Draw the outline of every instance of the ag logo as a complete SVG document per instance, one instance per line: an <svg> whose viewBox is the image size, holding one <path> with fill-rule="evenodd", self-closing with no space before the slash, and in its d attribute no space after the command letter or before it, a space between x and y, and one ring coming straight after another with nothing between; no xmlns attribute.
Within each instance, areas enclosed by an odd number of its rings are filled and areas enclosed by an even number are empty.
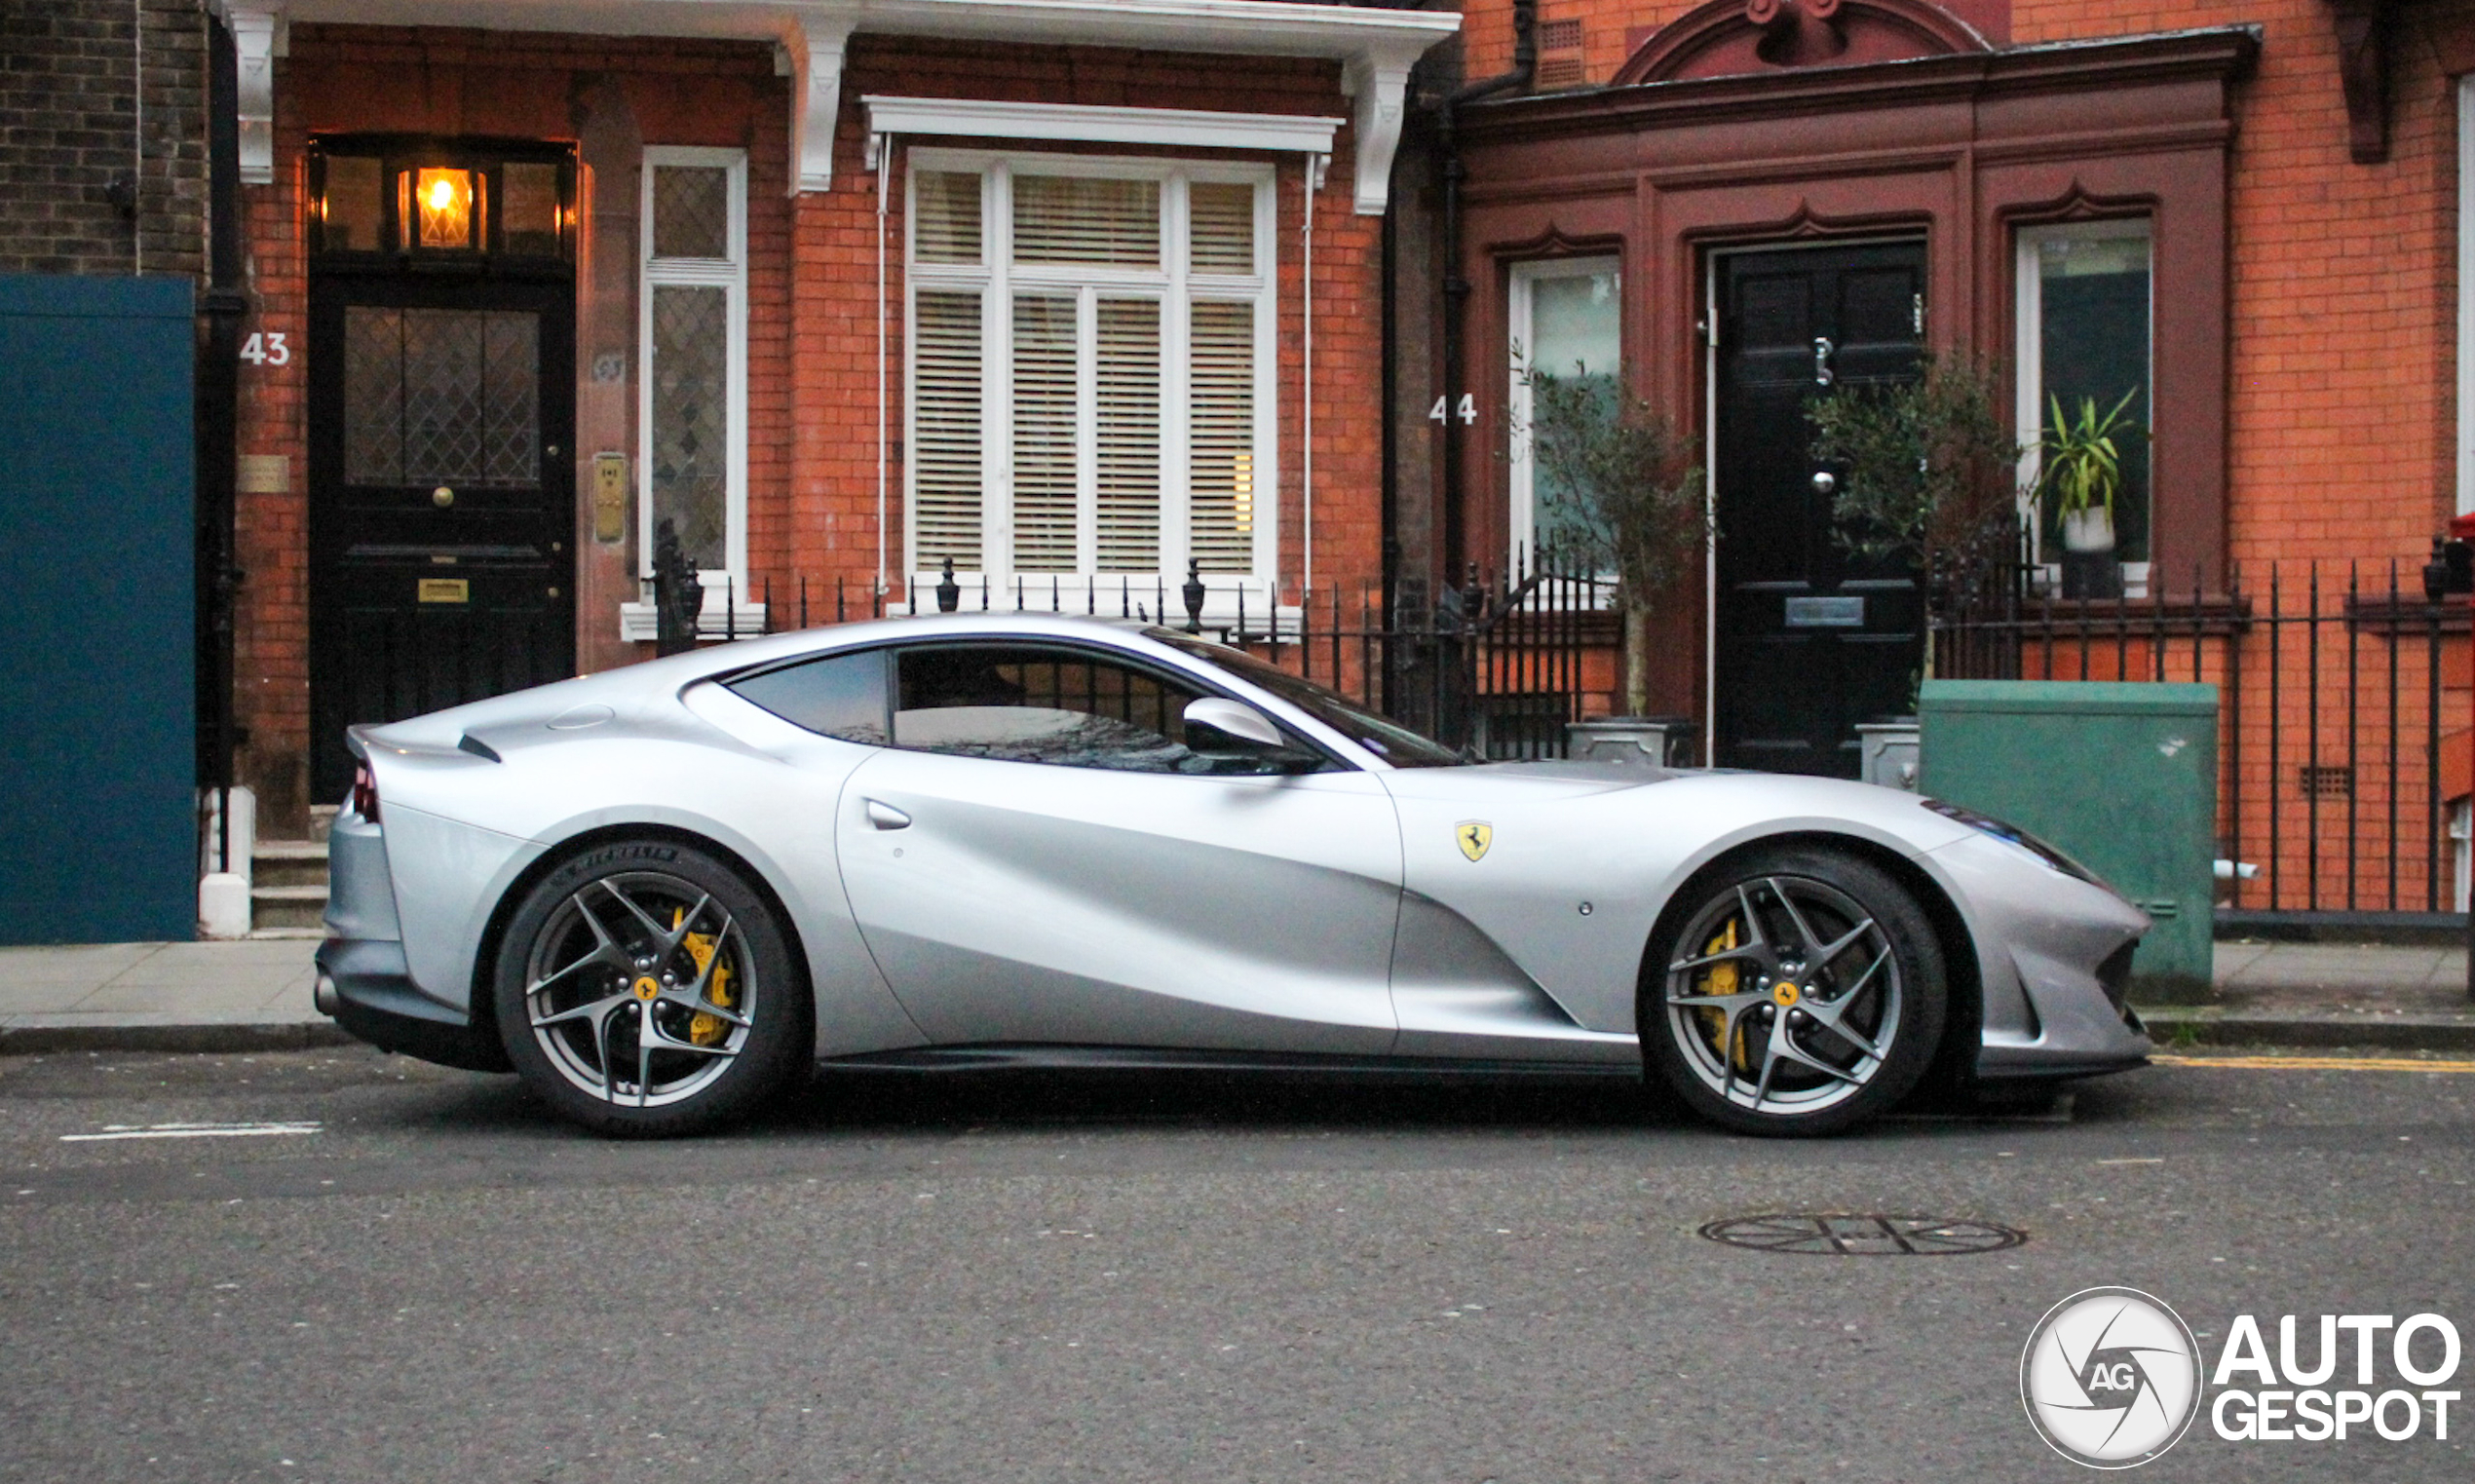
<svg viewBox="0 0 2475 1484"><path fill-rule="evenodd" d="M2032 1422L2048 1444L2075 1462L2097 1468L2126 1468L2151 1461L2178 1441L2198 1411L2201 1388L2197 1346L2189 1330L2171 1309L2148 1294L2130 1288L2105 1287L2077 1292L2047 1313L2031 1333L2021 1361L2022 1399Z"/></svg>
<svg viewBox="0 0 2475 1484"><path fill-rule="evenodd" d="M1479 860L1488 851L1492 842L1492 824L1482 821L1471 820L1459 822L1455 827L1456 839L1462 854L1472 862Z"/></svg>

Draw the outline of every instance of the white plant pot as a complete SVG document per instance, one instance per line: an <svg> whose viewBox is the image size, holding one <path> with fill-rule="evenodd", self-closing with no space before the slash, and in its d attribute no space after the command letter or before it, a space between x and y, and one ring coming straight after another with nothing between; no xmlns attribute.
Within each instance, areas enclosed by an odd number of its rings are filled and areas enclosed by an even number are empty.
<svg viewBox="0 0 2475 1484"><path fill-rule="evenodd" d="M2080 511L2064 513L2061 517L2061 532L2065 550L2076 552L2106 552L2114 549L2115 541L2111 510L2104 507L2093 507Z"/></svg>

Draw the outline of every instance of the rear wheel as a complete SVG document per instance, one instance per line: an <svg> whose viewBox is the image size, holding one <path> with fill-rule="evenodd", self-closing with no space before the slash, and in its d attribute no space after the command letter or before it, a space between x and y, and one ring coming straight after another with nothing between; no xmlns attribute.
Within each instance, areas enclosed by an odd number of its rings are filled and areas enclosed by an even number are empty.
<svg viewBox="0 0 2475 1484"><path fill-rule="evenodd" d="M496 964L496 1007L501 1038L518 1073L561 1114L599 1131L659 1137L702 1131L744 1116L789 1082L811 1046L811 1001L772 907L736 870L703 852L663 840L599 846L560 865L529 892L509 924Z"/></svg>
<svg viewBox="0 0 2475 1484"><path fill-rule="evenodd" d="M1696 886L1645 971L1639 1021L1648 1066L1700 1114L1730 1128L1760 1134L1808 1135L1835 1132L1888 1109L1911 1091L1929 1066L1945 1026L1946 1005L1944 963L1929 923L1906 890L1879 868L1835 851L1784 848L1757 853Z"/></svg>

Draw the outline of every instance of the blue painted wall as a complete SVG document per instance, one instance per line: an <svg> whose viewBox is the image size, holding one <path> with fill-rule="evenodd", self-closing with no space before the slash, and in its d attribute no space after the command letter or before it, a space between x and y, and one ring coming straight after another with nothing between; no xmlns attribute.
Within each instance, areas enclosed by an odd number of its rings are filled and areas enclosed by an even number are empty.
<svg viewBox="0 0 2475 1484"><path fill-rule="evenodd" d="M180 939L194 936L196 912L193 557L193 296L187 280L0 276L0 944Z"/></svg>

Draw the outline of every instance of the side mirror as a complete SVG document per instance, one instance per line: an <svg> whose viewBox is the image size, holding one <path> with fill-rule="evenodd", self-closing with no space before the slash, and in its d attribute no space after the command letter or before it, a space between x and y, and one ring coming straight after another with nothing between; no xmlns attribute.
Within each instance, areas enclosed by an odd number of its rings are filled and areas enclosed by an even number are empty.
<svg viewBox="0 0 2475 1484"><path fill-rule="evenodd" d="M1266 716L1240 702L1221 697L1202 697L1188 703L1182 713L1190 746L1198 751L1233 751L1246 753L1286 748L1286 740Z"/></svg>
<svg viewBox="0 0 2475 1484"><path fill-rule="evenodd" d="M1213 765L1211 772L1297 775L1319 771L1326 761L1319 753L1293 746L1269 718L1245 704L1225 698L1203 697L1189 703L1182 712L1189 749Z"/></svg>

